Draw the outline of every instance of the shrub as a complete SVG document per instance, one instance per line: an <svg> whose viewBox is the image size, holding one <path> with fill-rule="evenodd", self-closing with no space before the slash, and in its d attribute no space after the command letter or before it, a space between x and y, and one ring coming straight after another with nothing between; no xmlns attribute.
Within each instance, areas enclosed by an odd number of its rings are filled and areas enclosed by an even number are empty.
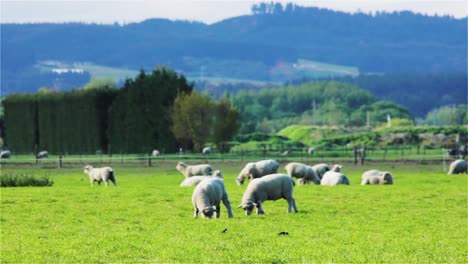
<svg viewBox="0 0 468 264"><path fill-rule="evenodd" d="M36 186L52 186L54 182L48 176L44 176L37 178L31 175L29 175L22 173L18 174L12 173L6 173L8 174L4 174L0 175L0 187L13 187Z"/></svg>

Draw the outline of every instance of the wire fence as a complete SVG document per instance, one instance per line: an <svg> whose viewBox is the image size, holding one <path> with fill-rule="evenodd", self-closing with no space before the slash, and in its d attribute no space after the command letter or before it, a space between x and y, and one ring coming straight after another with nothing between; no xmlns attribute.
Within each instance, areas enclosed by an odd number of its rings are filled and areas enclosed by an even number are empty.
<svg viewBox="0 0 468 264"><path fill-rule="evenodd" d="M59 168L70 166L76 166L88 164L97 165L115 165L156 166L161 163L175 163L179 161L190 163L231 162L235 162L242 163L264 159L273 159L283 162L300 162L310 164L324 162L343 162L352 163L361 165L367 162L441 162L445 163L456 158L463 158L460 156L449 156L447 150L443 149L420 149L408 147L392 148L370 148L358 153L354 148L342 148L327 148L316 150L313 154L309 154L303 149L290 149L281 151L265 149L247 149L225 153L212 153L205 155L198 153L173 153L167 154L163 153L158 156L154 156L146 154L128 154L124 153L114 154L96 154L48 155L48 157L39 159L31 154L24 154L12 155L7 159L0 159L0 166L43 166L51 167L55 166Z"/></svg>

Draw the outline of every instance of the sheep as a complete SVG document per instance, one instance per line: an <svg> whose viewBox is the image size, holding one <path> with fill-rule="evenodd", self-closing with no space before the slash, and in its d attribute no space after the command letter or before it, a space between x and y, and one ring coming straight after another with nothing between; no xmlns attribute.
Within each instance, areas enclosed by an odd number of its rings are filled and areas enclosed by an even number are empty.
<svg viewBox="0 0 468 264"><path fill-rule="evenodd" d="M212 149L209 147L205 147L204 149L203 147L202 153L203 155L207 155L212 153Z"/></svg>
<svg viewBox="0 0 468 264"><path fill-rule="evenodd" d="M9 159L11 156L11 152L8 150L4 150L0 152L0 159Z"/></svg>
<svg viewBox="0 0 468 264"><path fill-rule="evenodd" d="M255 206L257 208L256 213L259 214L264 214L265 212L262 207L262 203L267 200L277 200L282 198L287 200L288 204L288 211L289 213L293 211L298 212L295 200L293 197L294 182L292 178L285 174L271 174L259 178L253 179L248 185L246 190L243 195L241 204L238 208L243 208L246 214L250 216Z"/></svg>
<svg viewBox="0 0 468 264"><path fill-rule="evenodd" d="M323 176L320 184L324 186L334 186L340 184L344 184L348 185L350 184L349 180L346 176L341 173L332 171L327 171Z"/></svg>
<svg viewBox="0 0 468 264"><path fill-rule="evenodd" d="M232 208L222 179L215 178L205 179L198 184L195 188L192 195L192 202L194 209L194 218L197 218L199 213L201 214L203 218L212 218L214 212L216 212L216 218L220 218L220 202L222 201L226 208L228 212L228 217L232 219L233 215Z"/></svg>
<svg viewBox="0 0 468 264"><path fill-rule="evenodd" d="M160 156L160 152L156 149L154 150L153 150L151 155L152 157L156 157Z"/></svg>
<svg viewBox="0 0 468 264"><path fill-rule="evenodd" d="M298 184L306 184L312 181L316 184L320 184L320 179L315 172L312 167L304 164L295 162L291 162L285 166L287 173L290 177L293 177L300 178L300 182L298 179Z"/></svg>
<svg viewBox="0 0 468 264"><path fill-rule="evenodd" d="M324 163L320 163L313 166L312 167L315 171L317 175L321 180L323 176L326 172L330 170L329 165Z"/></svg>
<svg viewBox="0 0 468 264"><path fill-rule="evenodd" d="M211 175L213 171L213 168L208 164L192 165L190 166L183 162L178 162L176 169L180 171L186 178L197 175Z"/></svg>
<svg viewBox="0 0 468 264"><path fill-rule="evenodd" d="M212 178L214 177L222 179L223 177L220 171L218 170L216 170L213 174L212 176L204 176L196 175L198 176L193 176L186 178L181 182L180 186L182 187L195 186L199 184L202 180Z"/></svg>
<svg viewBox="0 0 468 264"><path fill-rule="evenodd" d="M381 184L393 184L393 177L390 172L386 171L374 170L368 170L362 174L362 178L361 185L372 184L372 185Z"/></svg>
<svg viewBox="0 0 468 264"><path fill-rule="evenodd" d="M116 181L114 172L112 168L111 167L95 168L94 168L90 165L88 165L84 167L84 173L88 174L90 179L91 187L94 187L94 182L97 181L99 185L100 185L103 180L107 188L109 185L109 180L113 182L114 186L118 186Z"/></svg>
<svg viewBox="0 0 468 264"><path fill-rule="evenodd" d="M236 179L236 183L241 186L244 182L245 178L252 179L261 177L265 175L276 173L277 173L279 166L279 162L275 160L262 160L260 161L247 163L240 173L238 177Z"/></svg>
<svg viewBox="0 0 468 264"><path fill-rule="evenodd" d="M37 159L48 158L49 153L47 152L49 151L43 151L39 152L36 156Z"/></svg>
<svg viewBox="0 0 468 264"><path fill-rule="evenodd" d="M468 170L467 161L462 159L457 159L450 164L449 168L448 175L455 174L468 173Z"/></svg>
<svg viewBox="0 0 468 264"><path fill-rule="evenodd" d="M308 155L313 155L315 150L315 148L313 147L309 147L307 150Z"/></svg>

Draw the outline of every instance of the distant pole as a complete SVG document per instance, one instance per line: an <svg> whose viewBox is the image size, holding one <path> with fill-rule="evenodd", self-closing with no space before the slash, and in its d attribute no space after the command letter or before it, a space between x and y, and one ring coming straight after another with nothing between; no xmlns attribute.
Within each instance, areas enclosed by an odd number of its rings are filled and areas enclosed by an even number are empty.
<svg viewBox="0 0 468 264"><path fill-rule="evenodd" d="M447 171L446 170L446 156L447 150L446 152L445 148L442 148L442 152L443 166L443 172Z"/></svg>
<svg viewBox="0 0 468 264"><path fill-rule="evenodd" d="M387 116L387 127L389 127L390 129L391 125L391 117L388 113Z"/></svg>
<svg viewBox="0 0 468 264"><path fill-rule="evenodd" d="M370 112L368 111L366 111L366 127L369 128L370 126Z"/></svg>
<svg viewBox="0 0 468 264"><path fill-rule="evenodd" d="M58 168L62 168L63 167L62 160L62 155L59 155L58 162Z"/></svg>

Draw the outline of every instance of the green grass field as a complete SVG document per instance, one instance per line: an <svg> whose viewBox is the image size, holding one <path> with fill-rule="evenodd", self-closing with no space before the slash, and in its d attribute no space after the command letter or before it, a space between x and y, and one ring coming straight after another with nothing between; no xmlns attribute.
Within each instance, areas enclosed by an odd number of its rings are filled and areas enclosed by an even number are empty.
<svg viewBox="0 0 468 264"><path fill-rule="evenodd" d="M296 186L294 194L300 213L288 215L286 200L264 202L265 215L246 216L241 209L237 209L246 186L236 186L234 179L245 163L240 162L212 163L215 168L223 171L225 184L234 210L234 218L228 220L226 209L222 206L220 219L194 219L191 198L193 187L178 187L183 177L175 168L175 162L164 161L149 167L114 167L118 183L118 187L90 186L88 176L83 173L81 166L60 169L29 166L25 167L3 166L0 173L25 173L39 176L50 176L54 181L53 187L21 187L0 189L1 263L139 263L143 262L160 263L348 263L352 262L373 263L467 263L468 238L467 223L467 175L448 176L444 173L440 164L407 164L391 163L360 166L344 164L343 173L350 178L351 186L326 187L313 185ZM371 167L391 171L396 178L393 186L359 186L361 173ZM280 231L289 232L288 236L277 236ZM284 172L284 163L279 172Z"/></svg>

